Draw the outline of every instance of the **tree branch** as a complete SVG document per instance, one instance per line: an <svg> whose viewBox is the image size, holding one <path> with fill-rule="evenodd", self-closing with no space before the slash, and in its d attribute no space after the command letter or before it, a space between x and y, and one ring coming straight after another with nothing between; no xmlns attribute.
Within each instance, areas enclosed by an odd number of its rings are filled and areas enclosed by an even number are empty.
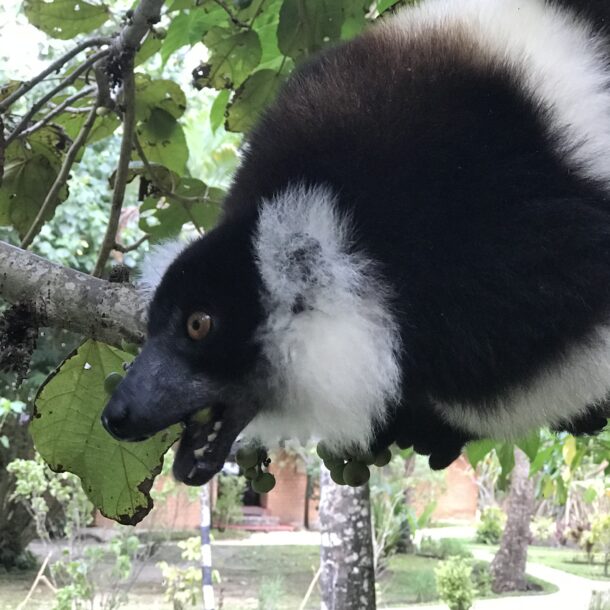
<svg viewBox="0 0 610 610"><path fill-rule="evenodd" d="M20 98L51 74L59 70L69 61L84 50L91 47L98 46L102 46L110 44L110 38L104 37L96 37L84 41L54 62L43 71L31 80L24 83L12 94L5 99L0 104L0 113L2 113Z"/></svg>
<svg viewBox="0 0 610 610"><path fill-rule="evenodd" d="M93 273L94 277L100 277L112 249L116 241L116 236L127 183L129 176L129 165L131 158L136 123L135 102L135 80L133 70L133 57L128 57L123 78L123 101L125 109L123 119L123 134L112 199L110 216L103 242Z"/></svg>
<svg viewBox="0 0 610 610"><path fill-rule="evenodd" d="M31 253L0 241L0 295L10 303L28 302L40 317L42 325L66 329L114 345L120 345L121 340L139 343L144 338L147 303L142 294L129 284L111 283L50 262Z"/></svg>

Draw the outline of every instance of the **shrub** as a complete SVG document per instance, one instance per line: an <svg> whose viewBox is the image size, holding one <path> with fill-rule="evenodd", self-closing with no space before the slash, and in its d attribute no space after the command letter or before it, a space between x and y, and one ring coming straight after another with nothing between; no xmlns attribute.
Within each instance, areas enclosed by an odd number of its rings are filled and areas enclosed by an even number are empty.
<svg viewBox="0 0 610 610"><path fill-rule="evenodd" d="M472 568L469 561L459 557L453 557L439 564L435 571L437 588L441 600L446 603L450 610L469 610L472 606L474 595L474 588L471 578L472 572Z"/></svg>
<svg viewBox="0 0 610 610"><path fill-rule="evenodd" d="M462 540L448 538L436 540L429 537L424 537L420 543L418 554L423 556L435 558L443 560L452 557L471 558L472 554Z"/></svg>
<svg viewBox="0 0 610 610"><path fill-rule="evenodd" d="M499 544L503 531L506 518L502 510L497 507L488 507L482 511L480 522L477 527L476 538L477 542L490 545Z"/></svg>
<svg viewBox="0 0 610 610"><path fill-rule="evenodd" d="M411 577L411 587L415 595L415 601L418 603L423 603L433 601L438 598L435 575L430 571L416 571Z"/></svg>
<svg viewBox="0 0 610 610"><path fill-rule="evenodd" d="M264 577L261 582L258 598L258 603L257 610L279 610L281 599L284 593L283 579L280 577L274 577L272 578Z"/></svg>
<svg viewBox="0 0 610 610"><path fill-rule="evenodd" d="M217 476L218 484L218 496L212 512L215 527L223 531L227 526L240 520L242 516L243 496L245 490L246 484L245 480L241 477L225 474L221 474Z"/></svg>
<svg viewBox="0 0 610 610"><path fill-rule="evenodd" d="M536 517L531 524L531 530L534 540L542 543L552 541L556 535L556 524L553 518L545 517Z"/></svg>
<svg viewBox="0 0 610 610"><path fill-rule="evenodd" d="M589 539L594 550L603 553L604 559L604 575L608 577L608 569L610 562L610 514L599 514L593 519Z"/></svg>
<svg viewBox="0 0 610 610"><path fill-rule="evenodd" d="M481 597L489 597L492 593L492 578L490 566L486 561L477 561L472 566L472 573L471 578L477 595Z"/></svg>

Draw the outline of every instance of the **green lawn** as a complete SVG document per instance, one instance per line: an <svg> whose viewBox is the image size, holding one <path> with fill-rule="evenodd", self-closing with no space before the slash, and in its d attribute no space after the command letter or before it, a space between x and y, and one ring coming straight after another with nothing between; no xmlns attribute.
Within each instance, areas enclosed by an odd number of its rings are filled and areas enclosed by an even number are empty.
<svg viewBox="0 0 610 610"><path fill-rule="evenodd" d="M603 559L601 555L595 555L593 564L589 563L586 554L574 549L553 548L539 547L530 547L528 553L529 560L538 562L544 565L568 572L575 575L598 580L610 580L610 577L605 577L604 572Z"/></svg>
<svg viewBox="0 0 610 610"><path fill-rule="evenodd" d="M299 605L319 565L319 549L314 546L218 546L213 549L214 567L219 571L222 581L215 588L217 596L222 600L222 610L257 610L260 590L280 589L280 603L278 608L282 610L295 610ZM433 601L437 599L434 572L438 560L410 555L398 555L391 558L383 575L378 582L378 607ZM157 561L164 560L171 562L179 562L179 549L173 544L163 544L160 552L154 559L143 566L136 585L130 594L126 610L172 610L172 605L164 600L160 575L155 566ZM25 596L35 575L31 573L17 575L0 575L0 610L13 610ZM29 605L27 610L49 610L52 606L52 595L48 589L40 587ZM307 607L308 610L318 609L320 605L319 595L316 587Z"/></svg>

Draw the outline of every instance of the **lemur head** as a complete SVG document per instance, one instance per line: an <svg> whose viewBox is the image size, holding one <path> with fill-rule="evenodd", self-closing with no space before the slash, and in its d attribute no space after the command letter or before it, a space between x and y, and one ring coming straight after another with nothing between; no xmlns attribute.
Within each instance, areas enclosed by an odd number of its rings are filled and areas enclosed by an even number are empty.
<svg viewBox="0 0 610 610"><path fill-rule="evenodd" d="M399 381L398 334L388 305L389 296L370 261L352 247L350 222L337 212L332 192L324 187L307 188L298 184L260 205L255 216L228 220L178 254L165 271L150 304L147 342L112 397L102 416L109 433L122 440L141 440L179 421L186 424L173 468L177 479L199 486L220 470L237 436L245 429L246 436L271 444L283 438L324 438L338 447L367 447L385 418L387 406L397 398ZM212 418L203 424L194 416L203 409L212 408Z"/></svg>

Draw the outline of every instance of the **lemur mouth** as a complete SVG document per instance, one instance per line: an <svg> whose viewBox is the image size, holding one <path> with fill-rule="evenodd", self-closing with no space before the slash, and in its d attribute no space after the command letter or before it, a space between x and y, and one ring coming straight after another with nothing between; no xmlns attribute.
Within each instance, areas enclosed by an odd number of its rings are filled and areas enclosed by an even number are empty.
<svg viewBox="0 0 610 610"><path fill-rule="evenodd" d="M253 416L245 416L237 410L225 405L218 404L198 412L185 422L184 430L176 453L173 468L173 472L176 479L188 485L197 486L205 484L217 473L221 470L239 433L245 428Z"/></svg>

